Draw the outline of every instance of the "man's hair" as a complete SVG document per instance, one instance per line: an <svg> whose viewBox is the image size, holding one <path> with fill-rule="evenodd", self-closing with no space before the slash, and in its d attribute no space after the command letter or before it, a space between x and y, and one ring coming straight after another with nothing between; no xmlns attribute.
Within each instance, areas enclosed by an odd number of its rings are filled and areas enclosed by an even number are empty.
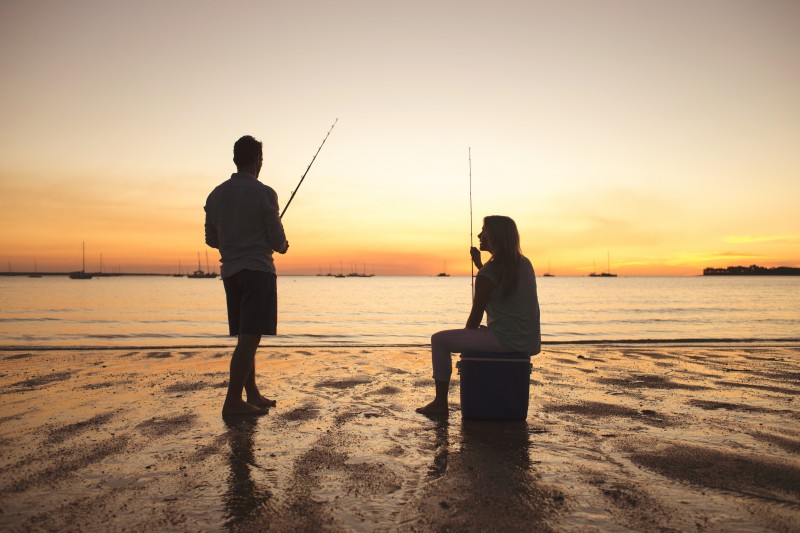
<svg viewBox="0 0 800 533"><path fill-rule="evenodd" d="M233 160L237 167L247 166L257 162L262 155L262 143L250 135L246 135L237 140L234 146L234 155Z"/></svg>

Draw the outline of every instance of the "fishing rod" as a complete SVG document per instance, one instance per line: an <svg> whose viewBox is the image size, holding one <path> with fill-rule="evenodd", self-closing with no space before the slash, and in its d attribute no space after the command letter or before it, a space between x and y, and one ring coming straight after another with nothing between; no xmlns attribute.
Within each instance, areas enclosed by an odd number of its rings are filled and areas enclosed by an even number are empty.
<svg viewBox="0 0 800 533"><path fill-rule="evenodd" d="M470 211L470 252L473 246L473 225L472 202L472 184L471 161L471 147L468 148L469 164L469 189ZM471 285L473 300L474 298L474 263L471 257L471 252L470 254L471 272Z"/></svg>
<svg viewBox="0 0 800 533"><path fill-rule="evenodd" d="M338 121L338 117L337 117L322 142L317 151L313 157L296 188L292 193L286 205L283 210L280 214L280 218L282 218L292 201L292 200L299 189L301 185L312 165L317 156L321 150L331 132Z"/></svg>

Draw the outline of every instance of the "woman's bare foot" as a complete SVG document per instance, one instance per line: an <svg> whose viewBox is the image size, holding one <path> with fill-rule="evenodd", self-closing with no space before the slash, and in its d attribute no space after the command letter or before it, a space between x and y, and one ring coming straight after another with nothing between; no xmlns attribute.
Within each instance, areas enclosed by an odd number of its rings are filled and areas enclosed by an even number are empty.
<svg viewBox="0 0 800 533"><path fill-rule="evenodd" d="M426 406L415 409L417 413L428 415L438 415L447 414L449 411L447 402L445 401L434 400Z"/></svg>
<svg viewBox="0 0 800 533"><path fill-rule="evenodd" d="M276 407L277 401L267 398L259 393L258 395L252 398L248 396L247 403L251 404L257 407L267 409L271 407Z"/></svg>
<svg viewBox="0 0 800 533"><path fill-rule="evenodd" d="M230 402L226 401L222 409L222 415L225 416L235 415L246 416L259 416L268 414L268 409L251 404L243 401L237 402Z"/></svg>

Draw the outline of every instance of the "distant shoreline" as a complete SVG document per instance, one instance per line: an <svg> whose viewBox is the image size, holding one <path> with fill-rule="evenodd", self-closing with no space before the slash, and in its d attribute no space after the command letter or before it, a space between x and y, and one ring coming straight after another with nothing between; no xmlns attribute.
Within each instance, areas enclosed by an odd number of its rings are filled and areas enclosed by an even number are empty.
<svg viewBox="0 0 800 533"><path fill-rule="evenodd" d="M800 276L800 268L783 266L769 268L756 265L752 265L748 267L742 266L730 266L726 268L705 268L703 272L703 276Z"/></svg>

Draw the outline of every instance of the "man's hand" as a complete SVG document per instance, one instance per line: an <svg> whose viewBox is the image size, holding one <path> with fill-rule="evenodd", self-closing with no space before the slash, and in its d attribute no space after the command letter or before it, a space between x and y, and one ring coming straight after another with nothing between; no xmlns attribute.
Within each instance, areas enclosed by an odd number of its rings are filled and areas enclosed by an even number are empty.
<svg viewBox="0 0 800 533"><path fill-rule="evenodd" d="M285 246L282 251L279 251L280 254L286 254L289 248L289 244L288 239L285 243Z"/></svg>

